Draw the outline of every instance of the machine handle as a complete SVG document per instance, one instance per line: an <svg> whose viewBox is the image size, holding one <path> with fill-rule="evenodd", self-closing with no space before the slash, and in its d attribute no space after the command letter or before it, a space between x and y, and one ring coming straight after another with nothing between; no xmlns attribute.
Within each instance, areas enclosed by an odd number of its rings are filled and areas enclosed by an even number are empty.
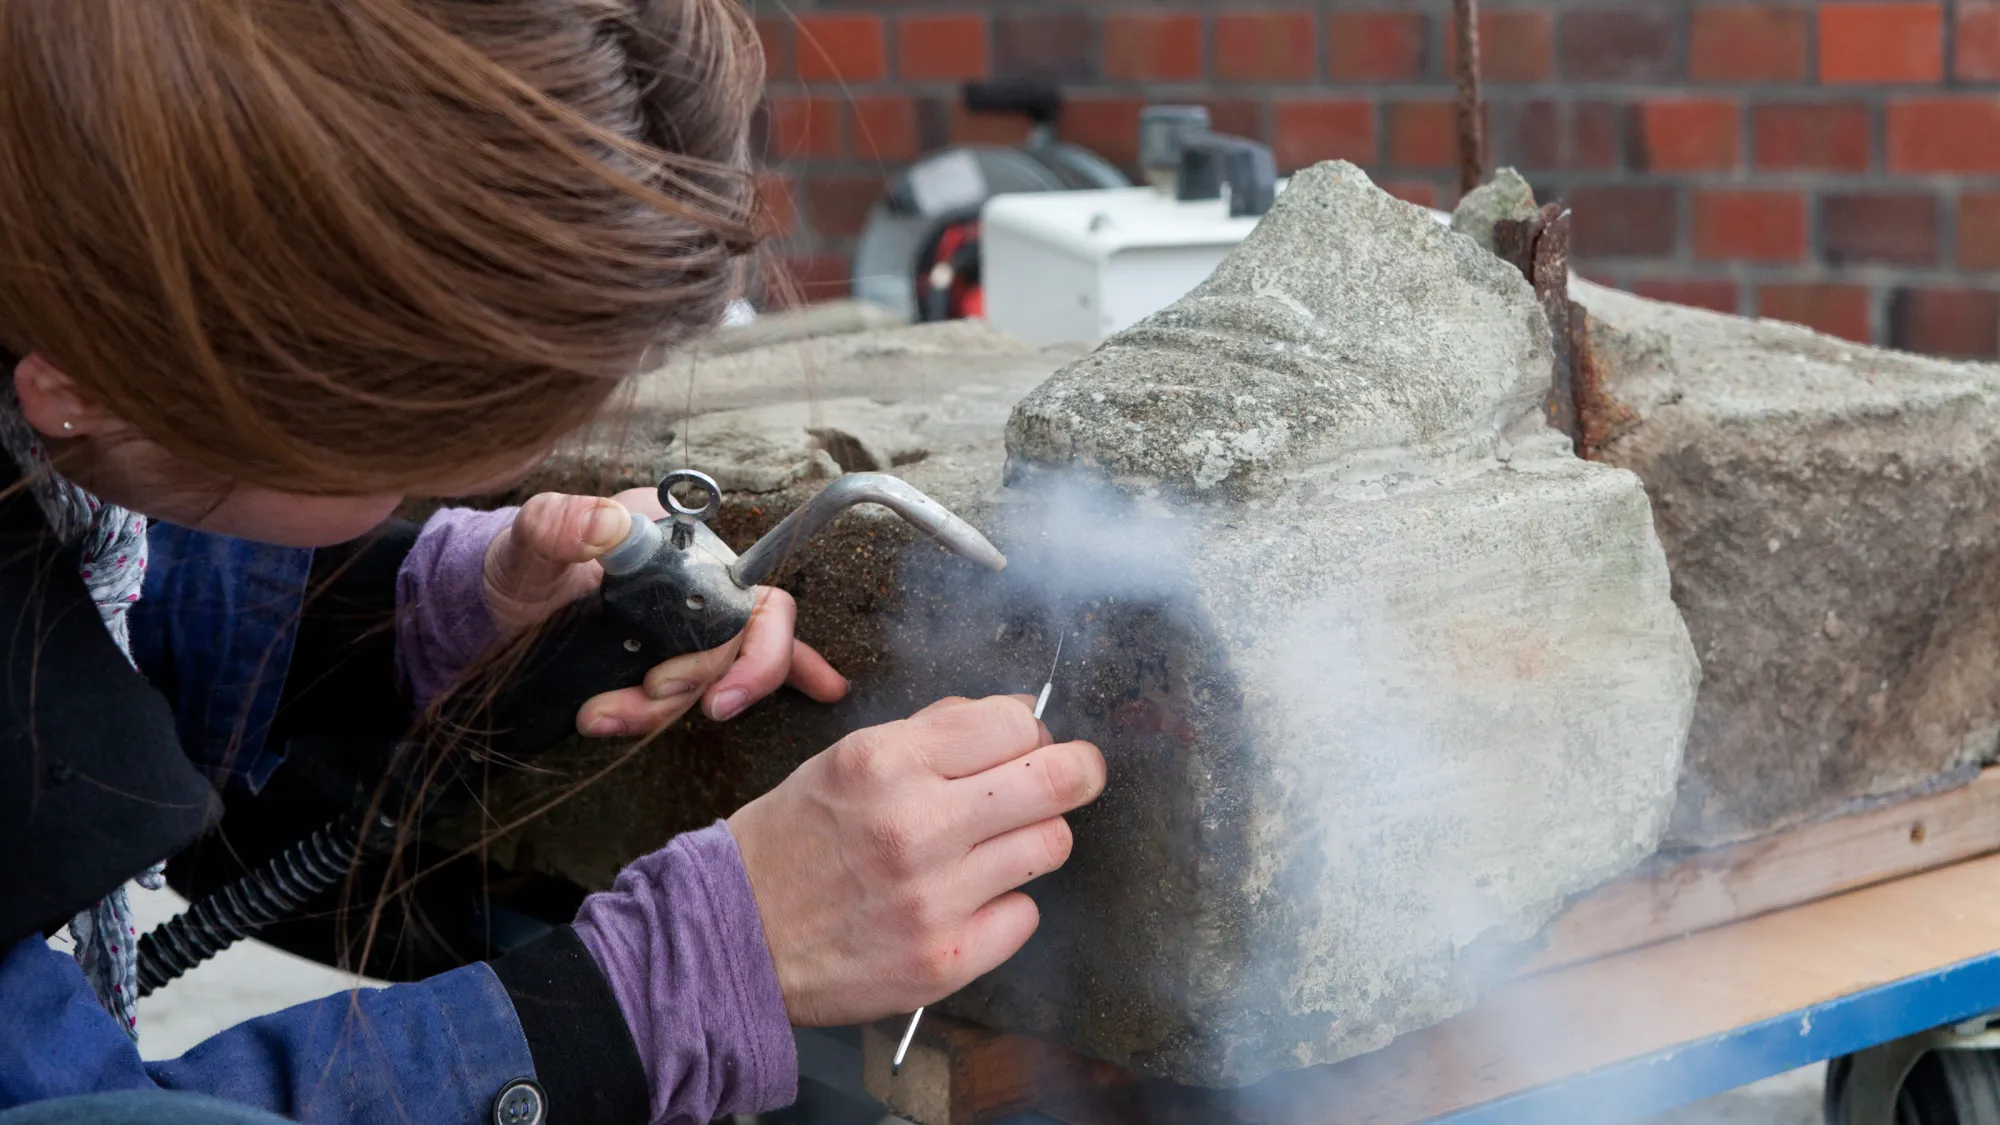
<svg viewBox="0 0 2000 1125"><path fill-rule="evenodd" d="M1036 125L1052 125L1060 115L1063 101L1060 89L1052 82L1035 79L1002 79L998 80L969 82L962 89L963 103L968 112L986 114L1017 114L1025 116Z"/></svg>
<svg viewBox="0 0 2000 1125"><path fill-rule="evenodd" d="M1270 147L1242 138L1202 133L1183 135L1177 198L1185 202L1219 198L1225 185L1229 188L1229 214L1233 217L1259 217L1271 210L1276 194L1276 166Z"/></svg>

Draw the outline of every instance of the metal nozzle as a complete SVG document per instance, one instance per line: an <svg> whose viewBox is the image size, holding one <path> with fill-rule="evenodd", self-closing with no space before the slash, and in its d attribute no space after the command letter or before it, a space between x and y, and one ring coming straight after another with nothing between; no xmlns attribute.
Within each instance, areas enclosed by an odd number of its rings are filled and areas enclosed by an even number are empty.
<svg viewBox="0 0 2000 1125"><path fill-rule="evenodd" d="M806 543L845 509L864 502L885 506L962 557L995 571L1005 569L1006 559L982 534L924 493L896 477L876 472L842 475L782 521L743 554L729 570L733 579L743 587L759 585L773 573L795 547Z"/></svg>

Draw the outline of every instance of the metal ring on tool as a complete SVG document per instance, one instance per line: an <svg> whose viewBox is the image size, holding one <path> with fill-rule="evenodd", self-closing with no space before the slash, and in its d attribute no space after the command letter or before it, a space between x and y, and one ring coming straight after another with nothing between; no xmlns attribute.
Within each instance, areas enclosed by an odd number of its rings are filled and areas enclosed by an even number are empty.
<svg viewBox="0 0 2000 1125"><path fill-rule="evenodd" d="M716 480L704 473L689 468L668 473L658 486L658 497L662 506L680 521L704 522L720 510L721 492ZM675 487L681 485L694 485L705 493L706 501L701 507L690 507L682 503L674 494Z"/></svg>

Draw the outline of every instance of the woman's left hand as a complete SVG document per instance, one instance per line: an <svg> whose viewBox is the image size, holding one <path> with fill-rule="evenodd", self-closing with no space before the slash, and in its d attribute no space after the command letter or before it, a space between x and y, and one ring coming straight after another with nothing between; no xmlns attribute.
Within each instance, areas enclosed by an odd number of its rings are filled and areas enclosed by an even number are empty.
<svg viewBox="0 0 2000 1125"><path fill-rule="evenodd" d="M797 607L788 592L760 586L750 625L737 637L714 650L678 656L650 670L642 686L604 693L585 702L576 719L579 732L599 737L646 734L666 727L700 701L710 719L727 720L786 683L819 702L834 702L846 694L847 682L818 652L793 637ZM623 541L633 518L665 518L653 489L633 489L610 499L546 493L527 500L510 526L493 539L484 559L483 588L488 605L503 636L514 636L598 586L603 576L596 560Z"/></svg>

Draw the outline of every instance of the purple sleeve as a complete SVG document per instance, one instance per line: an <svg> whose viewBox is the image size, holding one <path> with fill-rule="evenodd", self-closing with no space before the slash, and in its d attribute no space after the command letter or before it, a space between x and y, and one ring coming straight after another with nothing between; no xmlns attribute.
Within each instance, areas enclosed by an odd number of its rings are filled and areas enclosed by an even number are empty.
<svg viewBox="0 0 2000 1125"><path fill-rule="evenodd" d="M489 512L461 509L442 509L428 520L400 568L397 581L396 654L398 669L420 711L442 694L463 671L498 639L498 630L484 596L483 569L486 552L493 539L511 523L518 509L507 508Z"/></svg>
<svg viewBox="0 0 2000 1125"><path fill-rule="evenodd" d="M611 891L589 896L576 918L575 931L603 970L622 1009L645 1068L651 1093L652 1125L699 1125L727 1115L763 1112L788 1104L796 1098L797 1058L785 1006L752 892L738 848L723 821L707 829L684 835L622 870Z"/></svg>

